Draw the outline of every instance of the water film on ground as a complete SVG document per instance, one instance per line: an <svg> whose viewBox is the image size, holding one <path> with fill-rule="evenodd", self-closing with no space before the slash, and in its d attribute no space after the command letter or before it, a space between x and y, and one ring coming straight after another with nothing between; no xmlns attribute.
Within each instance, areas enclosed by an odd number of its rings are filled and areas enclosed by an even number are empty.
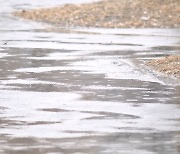
<svg viewBox="0 0 180 154"><path fill-rule="evenodd" d="M12 11L37 7L44 7L63 4L72 2L69 0L64 1L54 0L29 0L25 1L21 0L16 1L10 0L0 0L1 7L0 12L0 127L0 154L43 154L176 154L180 153L180 85L176 79L170 80L163 78L152 71L148 70L144 64L147 60L171 54L175 54L179 52L176 47L179 46L180 31L175 29L113 29L63 28L56 32L49 30L47 25L17 18L11 15ZM77 0L72 3L91 2Z"/></svg>

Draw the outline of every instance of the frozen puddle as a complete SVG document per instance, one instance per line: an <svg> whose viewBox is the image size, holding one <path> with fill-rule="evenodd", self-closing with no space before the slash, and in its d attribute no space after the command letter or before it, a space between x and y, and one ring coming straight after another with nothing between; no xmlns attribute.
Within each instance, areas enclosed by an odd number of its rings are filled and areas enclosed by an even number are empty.
<svg viewBox="0 0 180 154"><path fill-rule="evenodd" d="M85 39L73 38L70 33L66 43L59 42L55 44L51 41L58 36L62 39L68 35L52 33L50 37L48 32L46 36L51 38L50 44L43 42L43 37L38 43L34 43L36 36L29 31L26 35L30 34L31 38L28 42L21 35L21 39L11 40L0 52L0 135L1 153L7 153L16 151L16 153L33 151L35 153L40 154L39 149L46 149L44 153L50 154L54 152L67 153L87 153L91 154L108 153L120 153L131 154L132 152L146 154L153 154L158 153L157 146L161 149L165 149L168 153L177 153L177 148L174 147L178 145L180 128L179 121L179 114L180 110L178 105L180 97L178 84L172 85L167 84L156 76L146 70L142 70L144 61L156 57L178 52L177 50L170 50L165 53L160 50L156 51L152 50L153 46L144 42L139 46L128 44L131 37L118 34L118 38L114 33L108 41L115 40L114 44L107 44L103 43L104 34L91 34L92 39L88 39L88 34L80 35ZM165 42L170 46L175 45L177 37L172 37L171 42ZM121 37L127 37L125 42L121 43ZM168 36L160 36L162 40L166 40ZM95 40L94 44L90 44L91 40ZM155 40L160 38L154 36ZM80 43L82 39L84 43ZM140 40L137 44L141 44ZM28 142L32 142L31 146ZM140 35L138 37L145 37Z"/></svg>
<svg viewBox="0 0 180 154"><path fill-rule="evenodd" d="M155 103L147 104L143 104L137 107L132 103L115 102L79 101L83 97L79 94L71 93L49 92L48 93L36 92L7 91L0 91L2 96L1 99L1 106L3 110L0 117L5 120L1 121L3 122L7 119L11 119L15 122L13 124L9 123L2 123L0 127L4 127L0 131L1 134L10 134L15 137L28 137L28 136L41 138L42 137L57 138L57 137L61 138L83 136L87 136L91 131L91 135L102 135L106 133L133 132L138 132L142 133L161 131L178 131L179 129L178 122L174 119L178 119L180 110L177 105L169 104L170 105L164 104ZM72 132L69 134L66 132ZM8 127L11 125L11 128ZM41 130L41 133L38 132Z"/></svg>
<svg viewBox="0 0 180 154"><path fill-rule="evenodd" d="M114 79L131 79L145 81L158 82L162 83L161 81L149 74L144 74L139 71L138 70L135 66L132 66L128 64L128 60L127 63L120 60L122 59L117 59L117 61L115 57L113 59L109 58L105 59L92 60L79 62L76 62L73 66L74 69L83 71L85 73L105 74L106 79L107 78Z"/></svg>
<svg viewBox="0 0 180 154"><path fill-rule="evenodd" d="M96 58L96 60L89 60L77 62L71 65L72 66L58 67L47 67L29 68L25 68L14 70L17 72L25 72L38 73L54 71L67 71L71 70L73 71L75 70L82 71L82 73L93 74L105 74L106 78L117 79L133 79L145 81L158 82L163 83L156 78L149 74L143 74L137 70L134 66L131 66L124 62L120 60L121 59L115 61L114 59L111 60L110 58L106 59L100 59Z"/></svg>
<svg viewBox="0 0 180 154"><path fill-rule="evenodd" d="M8 56L8 54L6 53L0 53L0 58L3 58ZM1 51L1 50L0 49L0 51Z"/></svg>
<svg viewBox="0 0 180 154"><path fill-rule="evenodd" d="M0 11L0 110L0 153L5 154L33 153L38 154L118 154L157 154L161 153L166 154L178 154L179 150L180 110L179 106L180 94L180 87L176 79L173 80L174 84L149 71L144 66L144 62L150 59L173 54L179 54L178 50L180 34L178 29L91 29L71 28L64 30L63 28L60 33L51 32L47 32L45 25L12 17L9 13L14 10L27 9L34 7L50 6L64 4L72 1L47 0L41 1L7 1L0 1L2 7ZM83 0L77 0L72 3L81 3Z"/></svg>

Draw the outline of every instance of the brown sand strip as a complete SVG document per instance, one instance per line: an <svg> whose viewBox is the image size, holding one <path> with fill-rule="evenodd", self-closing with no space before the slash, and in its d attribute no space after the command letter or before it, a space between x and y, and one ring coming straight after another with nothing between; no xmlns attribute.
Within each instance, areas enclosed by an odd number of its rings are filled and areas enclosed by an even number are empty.
<svg viewBox="0 0 180 154"><path fill-rule="evenodd" d="M158 71L163 73L167 75L171 75L176 77L179 78L180 78L180 56L170 56L166 57L158 59L152 60L147 63L147 65Z"/></svg>
<svg viewBox="0 0 180 154"><path fill-rule="evenodd" d="M15 15L28 19L43 22L47 22L55 25L62 26L69 26L92 27L117 28L133 28L131 27L140 28L180 28L180 0L103 0L105 1L96 2L88 4L72 5L68 5L51 8L47 8L30 10L24 10L20 12L16 12Z"/></svg>

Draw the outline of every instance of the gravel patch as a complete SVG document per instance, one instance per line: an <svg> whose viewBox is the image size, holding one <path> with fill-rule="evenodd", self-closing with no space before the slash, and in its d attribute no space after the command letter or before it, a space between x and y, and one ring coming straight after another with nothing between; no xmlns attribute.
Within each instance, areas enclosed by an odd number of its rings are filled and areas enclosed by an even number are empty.
<svg viewBox="0 0 180 154"><path fill-rule="evenodd" d="M15 15L28 19L34 20L36 21L45 22L60 26L64 26L77 27L77 26L84 27L92 27L115 28L180 28L180 0L105 0L103 1L86 4L74 5L67 5L50 8L46 8L30 10L23 10L20 12L15 12Z"/></svg>
<svg viewBox="0 0 180 154"><path fill-rule="evenodd" d="M180 78L180 56L176 55L172 56L170 56L157 59L152 60L146 63L147 65L147 66L151 67L156 70L163 73L164 74L169 75L167 76L171 75L177 78Z"/></svg>

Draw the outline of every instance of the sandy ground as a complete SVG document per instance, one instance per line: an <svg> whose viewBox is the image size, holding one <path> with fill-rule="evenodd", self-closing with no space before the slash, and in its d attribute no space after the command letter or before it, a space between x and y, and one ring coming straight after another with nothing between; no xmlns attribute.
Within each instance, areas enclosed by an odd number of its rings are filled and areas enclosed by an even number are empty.
<svg viewBox="0 0 180 154"><path fill-rule="evenodd" d="M103 0L105 1L96 2L88 4L72 5L68 5L51 8L47 8L30 10L23 10L20 12L16 12L15 14L24 18L33 20L46 22L58 25L59 26L71 26L92 27L115 28L133 28L131 27L140 28L180 28L180 0Z"/></svg>
<svg viewBox="0 0 180 154"><path fill-rule="evenodd" d="M78 27L76 26L85 27L92 27L115 28L180 28L180 0L103 0L105 1L96 2L88 4L72 5L68 5L51 8L46 8L30 10L23 10L19 12L14 12L15 15L23 18L37 21L50 23L56 26L61 27ZM172 75L180 79L180 56L171 56L163 58L154 60L147 63L147 65L155 69L168 75Z"/></svg>
<svg viewBox="0 0 180 154"><path fill-rule="evenodd" d="M147 65L148 66L153 68L154 69L167 75L172 75L177 78L180 78L180 56L176 56L178 55L174 56L170 56L157 59L152 60L146 63Z"/></svg>

